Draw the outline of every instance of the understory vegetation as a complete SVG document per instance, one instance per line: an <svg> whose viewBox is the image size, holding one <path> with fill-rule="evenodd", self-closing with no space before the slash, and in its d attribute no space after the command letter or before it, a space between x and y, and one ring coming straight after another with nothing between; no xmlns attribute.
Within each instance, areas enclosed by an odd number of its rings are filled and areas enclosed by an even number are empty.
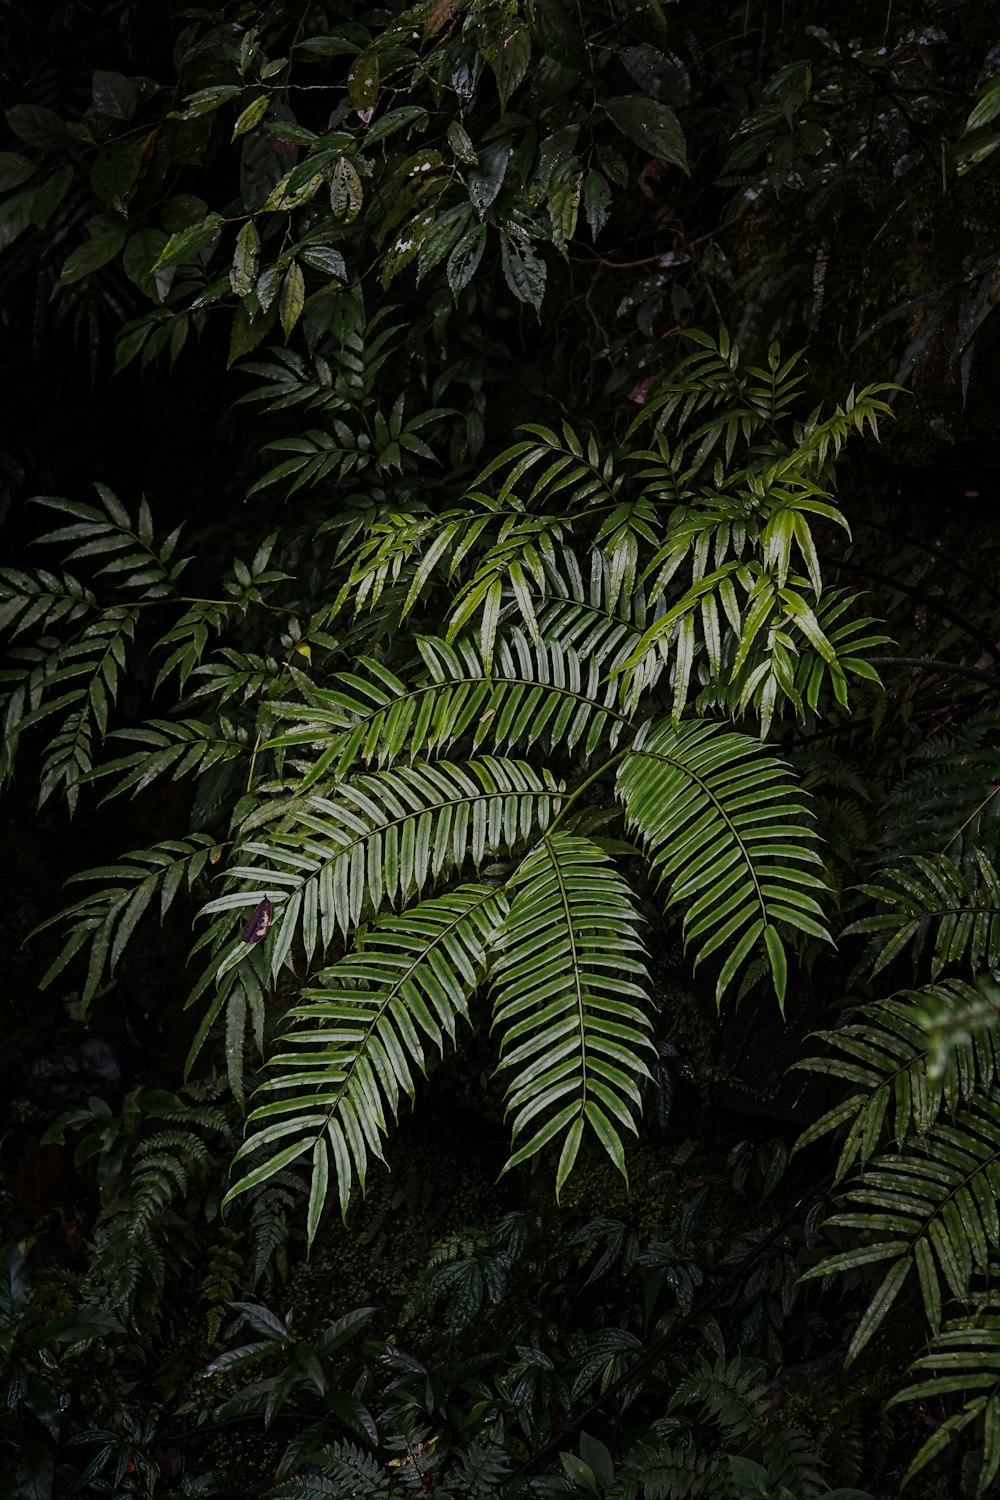
<svg viewBox="0 0 1000 1500"><path fill-rule="evenodd" d="M3 6L7 138L0 156L0 299L12 396L0 453L5 555L0 572L0 747L9 961L0 1186L0 1496L268 1496L275 1500L596 1496L615 1500L874 1500L904 1492L947 1499L1000 1494L1000 629L993 362L1000 249L1000 55L983 6L913 2L819 16L811 5L435 0L370 9L318 0L182 8L64 0L44 12Z"/></svg>

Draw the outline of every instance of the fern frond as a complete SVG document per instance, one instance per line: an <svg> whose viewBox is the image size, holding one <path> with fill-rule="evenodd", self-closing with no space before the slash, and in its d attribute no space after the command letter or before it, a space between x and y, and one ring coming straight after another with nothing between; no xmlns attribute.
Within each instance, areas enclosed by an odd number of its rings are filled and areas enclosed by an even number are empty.
<svg viewBox="0 0 1000 1500"><path fill-rule="evenodd" d="M468 510L452 508L438 515L398 510L369 519L347 560L351 569L330 616L352 601L355 615L375 610L387 589L405 583L407 595L400 599L399 612L401 617L424 595L437 569L447 565L447 576L451 576L491 523L488 512L476 516Z"/></svg>
<svg viewBox="0 0 1000 1500"><path fill-rule="evenodd" d="M453 1479L449 1475L449 1482L455 1494L471 1500L493 1500L504 1492L505 1484L511 1473L511 1458L503 1443L503 1431L495 1431L491 1434L478 1437L458 1454L459 1465Z"/></svg>
<svg viewBox="0 0 1000 1500"><path fill-rule="evenodd" d="M376 1500L390 1493L390 1475L376 1456L349 1442L337 1441L324 1447L320 1471L288 1477L268 1491L269 1500L337 1500L348 1495L354 1500Z"/></svg>
<svg viewBox="0 0 1000 1500"><path fill-rule="evenodd" d="M757 628L748 611L743 634L732 640L728 679L724 671L714 698L738 716L752 707L760 720L762 736L766 735L774 714L785 702L799 720L805 719L807 710L817 713L822 693L830 692L841 707L848 707L849 677L880 683L878 672L865 657L890 639L865 615L838 624L856 600L844 590L827 590L821 598L807 604L801 591L778 590L781 607ZM712 700L711 689L699 698L699 707ZM755 631L748 651L744 649L752 623Z"/></svg>
<svg viewBox="0 0 1000 1500"><path fill-rule="evenodd" d="M815 711L821 692L828 683L841 706L848 702L847 674L878 682L878 673L860 654L888 640L869 618L836 625L851 599L839 593L825 599L809 597L810 582L794 575L783 581L756 563L732 559L708 572L697 569L693 584L649 626L620 669L626 676L651 669L658 658L670 661L674 694L673 717L679 719L688 701L696 668L701 663L702 704L721 703L734 715L741 715L752 705L759 716L762 736L766 736L777 708L785 701L800 719L807 705ZM663 597L654 584L654 601ZM671 561L670 572L679 564L676 558ZM732 529L728 518L723 530Z"/></svg>
<svg viewBox="0 0 1000 1500"><path fill-rule="evenodd" d="M595 436L590 434L585 444L568 422L563 421L561 435L542 424L524 423L520 429L533 437L522 440L507 448L484 468L475 480L475 489L481 489L493 474L511 464L509 472L497 492L499 502L516 501L516 493L524 476L544 462L546 466L536 480L524 503L547 502L558 493L564 506L581 510L597 503L614 504L617 498L620 481L616 476L613 456L603 453Z"/></svg>
<svg viewBox="0 0 1000 1500"><path fill-rule="evenodd" d="M921 1141L908 1142L901 1151L879 1156L843 1196L848 1208L831 1217L829 1224L862 1232L865 1241L854 1249L829 1256L805 1273L804 1279L850 1271L872 1264L890 1262L854 1332L846 1359L851 1362L872 1338L915 1266L928 1322L935 1332L941 1328L945 1294L961 1302L969 1296L973 1279L987 1274L991 1253L1000 1250L1000 1104L994 1091L982 1090L955 1113L953 1125L939 1118Z"/></svg>
<svg viewBox="0 0 1000 1500"><path fill-rule="evenodd" d="M173 560L181 529L176 530L157 547L151 512L145 500L140 501L137 520L134 526L126 508L106 485L94 483L103 509L56 496L34 496L34 502L58 513L75 518L73 522L43 535L39 542L70 544L72 550L65 554L66 560L102 559L98 574L127 575L115 578L117 588L140 588L144 598L168 597L190 559Z"/></svg>
<svg viewBox="0 0 1000 1500"><path fill-rule="evenodd" d="M448 617L446 639L454 642L474 619L479 621L478 636L483 661L488 671L492 665L499 623L506 597L513 600L531 637L540 642L534 602L544 594L547 574L558 566L560 557L555 545L562 542L566 524L561 516L516 513L500 520L496 540L486 548L468 580L459 588ZM489 510L494 509L488 498L474 494L472 498L486 500Z"/></svg>
<svg viewBox="0 0 1000 1500"><path fill-rule="evenodd" d="M564 552L560 569L547 570L547 588L538 608L539 628L545 642L574 647L582 656L597 655L611 667L619 664L628 653L625 645L630 641L634 646L657 607L648 605L644 589L637 580L628 593L619 595L613 565L606 552L596 545L590 550L589 577L585 577L575 553L568 549Z"/></svg>
<svg viewBox="0 0 1000 1500"><path fill-rule="evenodd" d="M912 1132L922 1138L932 1129L943 1108L951 1112L982 1090L990 1088L999 1071L994 1036L985 1028L968 1039L957 1035L941 1067L929 1067L933 1045L929 1018L943 1014L969 1015L981 999L979 992L962 981L951 980L858 1009L857 1018L836 1029L814 1033L827 1045L824 1054L797 1062L794 1067L843 1079L852 1086L845 1098L805 1130L796 1144L796 1151L849 1123L836 1171L839 1181L856 1162L864 1167L888 1137L900 1146Z"/></svg>
<svg viewBox="0 0 1000 1500"><path fill-rule="evenodd" d="M522 762L485 756L464 766L442 761L358 775L326 797L311 794L278 808L280 823L262 839L249 839L239 847L239 857L255 861L235 866L227 875L238 887L204 906L206 914L254 907L269 893L275 909L273 935L267 941L273 977L289 962L297 938L309 959L330 945L338 931L345 936L385 903L403 903L445 875L480 866L487 855L510 849L547 824L566 795L555 778ZM219 975L248 951L242 942L224 958ZM224 944L229 930L225 916L212 930L212 940Z"/></svg>
<svg viewBox="0 0 1000 1500"><path fill-rule="evenodd" d="M770 350L768 370L741 366L740 352L723 329L718 340L699 330L687 329L683 337L696 346L667 377L655 384L641 413L633 421L629 436L651 421L655 429L681 432L707 409L725 404L725 421L718 421L718 437L731 450L739 439L749 443L762 428L790 415L805 379L794 372L802 355L796 354L782 364L776 349Z"/></svg>
<svg viewBox="0 0 1000 1500"><path fill-rule="evenodd" d="M614 1491L615 1500L712 1500L730 1493L728 1456L720 1452L708 1452L684 1439L670 1443L661 1443L654 1447L643 1447L629 1454L617 1479Z"/></svg>
<svg viewBox="0 0 1000 1500"><path fill-rule="evenodd" d="M46 636L30 647L15 647L10 656L18 665L0 672L0 684L4 685L6 741L0 766L9 777L20 738L28 730L59 715L59 726L50 733L43 752L39 794L39 806L61 787L72 813L76 806L80 785L93 770L93 742L106 736L110 709L117 699L121 670L125 667L128 649L134 639L139 613L136 607L115 605L90 621L80 638L65 643Z"/></svg>
<svg viewBox="0 0 1000 1500"><path fill-rule="evenodd" d="M860 885L859 890L884 909L875 914L858 920L845 929L845 935L853 933L879 934L869 961L872 978L912 945L915 965L929 946L931 978L937 979L945 969L957 964L978 973L986 966L995 976L1000 970L1000 873L980 849L973 850L975 877L971 877L947 854L913 856L906 864L881 871L877 880Z"/></svg>
<svg viewBox="0 0 1000 1500"><path fill-rule="evenodd" d="M229 1085L240 1107L244 1107L244 1084L245 1041L248 1019L258 1054L262 1054L264 1042L265 1000L269 989L270 975L267 955L256 944L247 952L245 946L232 955L224 972L214 972L211 966L207 967L187 998L186 1008L190 1007L211 987L214 991L191 1043L185 1065L185 1076L189 1076L193 1066L220 1015L225 1011L225 1058ZM194 947L207 945L213 935L210 929Z"/></svg>
<svg viewBox="0 0 1000 1500"><path fill-rule="evenodd" d="M410 687L376 660L360 657L357 671L339 676L336 689L311 689L309 705L286 703L271 704L272 712L295 721L293 728L271 739L265 748L288 750L307 745L319 751L298 786L303 793L327 776L342 777L359 759L385 766L403 757L433 756L450 750L467 735L474 751L485 743L502 754L541 743L550 749L588 756L602 739L612 747L628 721L617 709L615 688L602 682L602 657L597 653L584 655L571 646L532 643L518 630L499 642L490 674L475 646L467 642L453 646L432 637L417 641L430 680Z"/></svg>
<svg viewBox="0 0 1000 1500"><path fill-rule="evenodd" d="M64 571L57 575L41 568L26 570L3 567L0 571L0 631L9 632L12 638L44 621L48 630L58 623L71 624L99 608L93 592L74 576Z"/></svg>
<svg viewBox="0 0 1000 1500"><path fill-rule="evenodd" d="M629 822L643 840L660 883L667 885L667 906L685 906L682 928L685 946L697 945L696 966L727 945L731 945L716 984L717 1003L755 946L764 943L779 1003L784 1004L787 962L779 925L830 941L816 894L828 889L814 868L823 866L804 800L781 762L762 751L757 741L700 722L675 727L661 723L643 738L639 748L628 753L618 773L618 789Z"/></svg>
<svg viewBox="0 0 1000 1500"><path fill-rule="evenodd" d="M191 889L208 864L221 855L221 846L207 834L192 833L182 840L167 840L143 850L132 851L118 864L86 870L70 877L71 883L102 880L101 888L40 924L34 931L38 933L57 923L72 922L65 944L40 982L45 988L83 947L90 945L90 961L80 1000L85 1009L95 994L106 970L112 975L141 918L158 895L159 920L163 921L181 888Z"/></svg>
<svg viewBox="0 0 1000 1500"><path fill-rule="evenodd" d="M943 986L929 987L917 1008L915 1018L928 1039L927 1068L930 1080L938 1080L946 1075L953 1058L961 1059L970 1049L992 1061L995 1055L995 1040L1000 1018L1000 991L995 984L980 980L977 991L963 995ZM990 1083L992 1071L985 1081Z"/></svg>
<svg viewBox="0 0 1000 1500"><path fill-rule="evenodd" d="M997 772L999 727L995 712L973 718L956 733L938 733L917 748L911 758L905 775L892 787L881 808L877 852L882 863L896 864L914 855L944 853L967 863L966 852L977 847L995 861L997 849L997 821L1000 816L1000 777Z"/></svg>
<svg viewBox="0 0 1000 1500"><path fill-rule="evenodd" d="M786 1486L786 1492L807 1500L827 1490L821 1459L814 1439L801 1428L774 1418L774 1387L764 1380L762 1365L738 1355L728 1361L721 1355L712 1366L703 1358L697 1371L679 1384L668 1408L672 1415L697 1402L700 1417L719 1426L721 1443L733 1451L733 1468L739 1461L734 1455L757 1454L770 1485Z"/></svg>
<svg viewBox="0 0 1000 1500"><path fill-rule="evenodd" d="M103 800L131 791L135 795L168 771L175 781L187 776L204 774L224 761L249 757L249 731L221 717L216 724L211 724L199 719L149 720L140 728L112 731L107 738L127 740L144 748L98 766L92 774L94 780L115 776L120 778Z"/></svg>
<svg viewBox="0 0 1000 1500"><path fill-rule="evenodd" d="M887 1405L891 1407L904 1402L958 1395L963 1398L962 1408L940 1423L913 1458L902 1481L903 1487L952 1442L954 1435L975 1424L983 1443L974 1492L977 1499L993 1492L1000 1467L1000 1310L994 1297L973 1316L953 1320L938 1334L928 1352L913 1362L907 1373L923 1376L894 1394Z"/></svg>
<svg viewBox="0 0 1000 1500"><path fill-rule="evenodd" d="M519 867L509 886L514 890L509 913L497 933L492 978L495 990L494 1027L500 1034L500 1070L517 1070L507 1089L507 1114L513 1115L512 1136L515 1144L531 1125L532 1134L510 1157L506 1170L530 1158L555 1138L564 1137L556 1178L557 1194L571 1171L586 1127L592 1130L622 1174L626 1175L620 1128L634 1130L633 1113L641 1104L636 1080L649 1074L642 1053L650 1048L649 1023L643 1009L646 974L635 929L637 920L632 895L603 852L593 842L561 832L545 837Z"/></svg>
<svg viewBox="0 0 1000 1500"><path fill-rule="evenodd" d="M272 557L278 537L275 532L263 539L249 562L234 558L230 577L223 578L220 591L227 597L220 599L185 599L188 608L154 644L154 652L167 654L156 678L157 689L176 671L182 690L192 673L201 668L207 644L225 628L244 618L251 607L263 605L262 592L269 586L287 579L289 575L272 566ZM212 690L203 687L202 695Z"/></svg>
<svg viewBox="0 0 1000 1500"><path fill-rule="evenodd" d="M502 893L494 886L468 885L376 922L357 949L320 974L321 984L304 992L303 1001L288 1012L294 1028L281 1039L289 1049L270 1058L271 1077L260 1092L280 1097L257 1106L249 1116L252 1133L239 1151L237 1161L284 1141L279 1150L230 1189L227 1202L312 1148L312 1183L308 1221L309 1239L314 1237L326 1199L332 1166L344 1214L355 1182L364 1190L370 1155L384 1161L382 1146L391 1119L397 1118L401 1094L414 1097L414 1071L426 1072L425 1050L428 1043L442 1051L445 1039L453 1041L456 1020L464 1016L486 968L486 946L506 907Z"/></svg>
<svg viewBox="0 0 1000 1500"><path fill-rule="evenodd" d="M252 1196L248 1228L250 1276L250 1285L254 1289L272 1273L283 1277L290 1232L290 1214L299 1207L297 1198L283 1184L271 1183Z"/></svg>
<svg viewBox="0 0 1000 1500"><path fill-rule="evenodd" d="M196 1131L202 1129L221 1134L228 1145L230 1138L228 1123L218 1111L195 1108L165 1112L176 1126L140 1140L118 1189L103 1206L94 1229L94 1253L87 1277L100 1292L103 1303L124 1313L130 1312L140 1291L151 1285L158 1296L162 1294L169 1268L185 1258L190 1229L175 1208L186 1199L195 1181L204 1179L216 1158Z"/></svg>

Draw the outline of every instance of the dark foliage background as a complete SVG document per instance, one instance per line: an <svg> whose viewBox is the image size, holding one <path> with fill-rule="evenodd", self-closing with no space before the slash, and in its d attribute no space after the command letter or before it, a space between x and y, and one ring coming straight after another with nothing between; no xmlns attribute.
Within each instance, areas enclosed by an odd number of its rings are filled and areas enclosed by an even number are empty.
<svg viewBox="0 0 1000 1500"><path fill-rule="evenodd" d="M995 1494L1000 1460L1000 1324L997 1307L1000 1116L993 1029L1000 950L996 375L1000 262L1000 8L984 0L842 5L425 0L413 9L323 4L0 3L0 65L7 125L0 163L0 502L5 721L0 849L7 956L0 1280L1 1494L361 1496L371 1494L788 1497ZM409 587L439 528L446 562L475 518L470 491L497 493L527 422L596 447L631 507L618 535L565 529L566 551L622 570L622 598L597 600L632 648L676 597L650 586L680 511L647 534L632 454L654 441L657 405L696 390L684 329L715 342L712 402L662 418L670 443L710 428L694 485L735 495L763 455L832 495L841 515L812 519L826 596L841 588L864 645L846 706L830 672L803 706L779 691L773 717L733 667L747 612L713 666L704 626L679 708L674 636L647 706L625 718L739 732L725 775L753 777L755 737L788 763L785 821L822 840L823 920L838 942L774 918L788 980L759 932L717 1008L720 954L692 972L685 930L657 893L652 802L615 803L579 746L476 740L476 753L530 759L582 797L556 839L594 840L633 897L579 875L622 975L639 930L648 968L648 1078L625 1183L594 1123L555 1202L556 1155L532 1154L505 1174L511 1128L482 992L452 1052L425 1045L427 1073L341 1223L299 1158L224 1206L247 1110L303 984L334 984L352 942L378 952L377 899L268 970L276 934L213 978L279 863L234 852L318 778L325 741L308 715L370 663L417 683L417 637L452 635L488 656L490 595L455 613L502 550L492 531L453 570ZM803 350L789 412L727 435L729 338L749 370ZM158 908L59 910L113 886L167 840L191 862ZM502 556L497 651L528 623L511 574L567 515L594 502L576 480ZM880 431L815 459L794 423L882 382ZM552 658L534 659L540 703L555 680L561 605L538 621ZM354 545L390 569L384 596L351 613L371 584ZM498 844L476 879L514 888L510 848ZM61 591L62 568L96 593L92 614ZM135 617L110 668L100 631ZM367 769L404 765L390 728ZM579 626L580 660L620 666ZM812 640L795 637L792 665L817 659ZM161 759L185 723L191 755ZM62 886L95 868L104 884Z"/></svg>

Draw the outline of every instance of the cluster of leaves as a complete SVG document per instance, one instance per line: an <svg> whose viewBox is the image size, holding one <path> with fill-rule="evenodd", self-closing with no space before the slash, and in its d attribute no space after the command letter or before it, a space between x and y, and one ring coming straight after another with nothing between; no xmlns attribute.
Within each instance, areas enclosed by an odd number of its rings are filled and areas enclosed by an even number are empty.
<svg viewBox="0 0 1000 1500"><path fill-rule="evenodd" d="M422 0L395 17L257 4L236 19L225 9L180 13L172 66L137 54L134 72L95 71L88 106L72 117L30 97L7 111L14 148L0 157L0 249L9 247L9 274L34 272L40 243L57 306L95 334L112 324L118 366L179 356L191 338L222 322L228 331L231 363L275 335L315 348L342 286L363 275L411 299L415 319L437 344L454 302L476 321L507 300L538 311L549 287L570 303L608 389L625 390L655 366L659 339L678 326L727 318L741 339L802 338L833 322L831 348L889 335L897 380L941 353L959 369L965 394L977 354L989 344L995 250L969 172L991 175L996 103L991 54L945 10L933 20L907 5L881 27L846 16L817 25L809 7L787 6L778 22L763 4L730 15L648 1L618 12L593 2L566 8L557 0ZM935 241L935 255L917 287L899 285L899 254L920 235ZM856 259L871 241L885 246L875 306ZM468 415L473 459L486 410L480 390ZM961 253L946 245L941 217L963 217ZM634 265L637 234L644 247L624 298L617 269ZM843 244L838 225L858 222L858 246ZM595 298L605 327L591 334Z"/></svg>
<svg viewBox="0 0 1000 1500"><path fill-rule="evenodd" d="M230 1077L241 1100L246 1019L263 1049L267 1001L290 976L299 993L239 1160L265 1152L233 1191L247 1191L307 1151L312 1154L311 1239L334 1180L344 1211L415 1081L488 985L514 1143L509 1169L558 1142L557 1193L591 1130L624 1173L623 1130L632 1131L650 1044L650 1000L638 934L642 899L614 858L644 852L697 964L712 961L720 1001L751 955L765 957L780 1005L785 1002L788 939L827 940L822 863L806 807L783 765L755 738L718 722L723 712L765 737L775 718L813 720L826 699L846 706L849 677L876 678L863 653L882 639L863 616L844 621L845 597L824 592L813 525L846 525L829 492L836 458L849 434L874 427L885 407L879 391L862 392L826 418L795 419L800 382L774 349L765 370L742 363L738 349L694 335L695 350L663 384L619 450L542 427L489 463L460 503L430 518L399 500L384 520L330 526L338 544L330 602L318 602L284 669L247 672L247 653L209 645L211 634L244 615L267 630L289 574L271 566L272 542L233 569L232 602L179 598L176 565L128 574L121 587L179 618L148 649L164 660L159 680L207 678L194 692L212 716L194 721L182 696L172 718L133 732L141 749L100 771L122 773L115 794L165 775L198 777L254 744L244 796L232 791L227 839L196 831L86 875L100 886L68 911L72 932L49 977L89 946L85 1002L120 957L154 899L165 915L180 888L197 883L226 846L225 889L203 906L212 921L195 946L209 958L191 999L208 998L192 1057L224 1014ZM44 772L81 715L104 734L108 723L89 701L29 681L10 692L9 717L23 726L68 709L67 729L50 740ZM54 539L102 559L116 577L120 559L107 537L118 501L104 497L110 520L91 507ZM5 573L7 609L23 633L37 618L33 574ZM56 601L46 621L70 626L66 643L50 638L50 658L74 656L80 618ZM265 903L269 920L233 945L232 916ZM223 708L243 700L242 729L222 718ZM428 619L445 620L444 638L423 634ZM18 721L31 692L42 701Z"/></svg>
<svg viewBox="0 0 1000 1500"><path fill-rule="evenodd" d="M788 1160L782 1141L742 1142L728 1170L712 1173L712 1187L742 1224L734 1239L723 1234L709 1195L689 1174L704 1167L695 1141L662 1155L652 1230L577 1206L559 1223L550 1205L450 1230L406 1276L407 1297L392 1309L367 1306L317 1322L273 1251L274 1229L296 1213L294 1190L227 1231L225 1268L209 1199L224 1159L202 1145L231 1128L224 1112L197 1089L182 1098L147 1089L129 1097L120 1116L98 1102L62 1117L50 1138L75 1137L79 1162L96 1162L99 1181L98 1252L71 1309L54 1318L54 1305L67 1303L67 1278L41 1274L31 1286L21 1245L2 1253L5 1340L1 1368L18 1450L6 1478L11 1494L57 1492L74 1476L78 1491L122 1495L225 1494L251 1474L226 1452L226 1433L256 1424L271 1444L265 1467L274 1497L433 1494L438 1497L615 1495L808 1495L871 1500L866 1491L838 1488L857 1481L857 1461L842 1446L836 1422L818 1439L807 1431L754 1350L773 1345L787 1358L812 1349L793 1274L763 1326L747 1314L763 1290L746 1252L774 1227L778 1211L769 1200ZM636 1378L615 1401L639 1435L623 1443L598 1413L556 1475L530 1476L531 1453L548 1431L553 1409L589 1401L629 1371L645 1336L666 1342L656 1381L671 1393L667 1418ZM121 1233L129 1201L151 1202L154 1179L164 1217L141 1231L154 1262L147 1288L121 1286L115 1267L129 1280L134 1259ZM420 1194L404 1156L397 1184L381 1183L356 1230L385 1255L377 1224ZM186 1256L161 1255L178 1244L172 1208L184 1201ZM177 1308L177 1290L203 1280L194 1313ZM797 1217L788 1232L809 1244L817 1231ZM195 1161L206 1167L200 1184L178 1185ZM713 1283L713 1313L699 1313L696 1298ZM233 1295L254 1285L271 1294L266 1303ZM727 1352L723 1327L730 1327L747 1353ZM179 1490L170 1485L181 1455L187 1472ZM605 1197L600 1171L589 1192ZM341 1253L335 1242L321 1252L332 1261ZM158 1258L166 1279L154 1288Z"/></svg>
<svg viewBox="0 0 1000 1500"><path fill-rule="evenodd" d="M564 257L582 210L592 236L598 236L610 214L613 186L626 184L634 147L683 172L687 168L678 115L655 86L635 88L649 70L642 48L617 35L614 58L601 56L559 4L444 4L426 0L380 28L310 13L300 24L274 10L235 28L227 17L206 12L187 28L177 52L178 76L169 86L106 71L94 75L92 107L83 121L67 121L41 105L17 104L7 117L23 148L3 159L0 237L9 246L32 225L43 230L62 204L83 191L97 200L86 239L67 255L58 278L65 288L115 265L154 306L124 327L117 344L118 366L168 350L172 360L217 307L227 307L232 325L230 361L246 354L279 327L287 339L302 319L307 345L314 346L338 289L375 258L383 289L407 268L460 296L484 262L498 264L513 297L537 310L546 289L545 245ZM208 157L221 135L238 156L240 194L221 211L191 193L170 193L179 166Z"/></svg>
<svg viewBox="0 0 1000 1500"><path fill-rule="evenodd" d="M106 1368L155 1363L162 1313L197 1265L214 1396L187 1407L200 1438L220 1424L302 1428L267 1468L281 1494L812 1496L876 1473L843 1458L859 1431L786 1402L786 1319L835 1276L847 1292L822 1332L853 1361L900 1337L913 1377L883 1394L940 1412L907 1477L936 1460L947 1493L951 1435L965 1433L964 1488L985 1496L1000 1473L998 1314L1000 1139L992 991L975 980L1000 968L995 692L996 604L942 576L936 547L914 539L886 564L874 505L837 503L834 476L848 437L877 433L895 388L876 384L817 408L801 362L767 346L775 329L820 327L827 287L842 292L841 342L871 337L903 380L945 342L969 394L975 354L991 337L996 245L943 280L936 270L866 306L831 229L852 217L891 246L941 199L989 179L997 89L988 78L969 116L974 47L898 14L875 45L749 6L684 30L659 8L428 0L394 17L267 5L184 14L171 69L95 72L83 115L24 99L7 114L17 149L0 154L0 287L36 262L99 345L95 306L114 322L117 369L214 356L217 327L260 420L261 469L231 567L191 524L169 531L145 501L36 497L60 522L41 538L59 563L0 570L4 780L37 761L40 804L82 809L172 787L153 841L74 877L89 890L54 921L69 929L43 982L70 984L85 1015L135 962L154 912L185 934L196 910L189 1067L203 1054L228 1074L230 1102L150 1090L72 1112L49 1131L53 1148L81 1131L76 1167L97 1177L86 1269L57 1315L26 1297L20 1251L7 1251L6 1388L26 1442L14 1493L44 1494L69 1427L94 1493L166 1493L150 1452L157 1405ZM406 1310L439 1330L407 1352L341 1303L312 1328L269 1309L300 1236L322 1248L328 1199L356 1217L423 1079L492 1046L476 1107L507 1121L506 1181L525 1185L543 1157L565 1205L604 1152L622 1175L644 1101L667 1099L681 1019L658 956L673 941L714 1013L737 994L775 1018L836 969L831 933L855 962L847 1024L823 1016L821 1074L847 1083L799 1145L842 1135L829 1244L816 1244L814 1217L757 1248L757 1265L731 1290L730 1224L688 1244L699 1211L730 1202L755 1172L766 1199L782 1179L784 1144L738 1148L729 1176L706 1170L690 1201L670 1177L676 1216L654 1240L609 1217L573 1230L550 1207L467 1228L441 1245ZM595 1434L563 1429L562 1473L517 1473L563 1410L604 1399ZM706 1285L717 1300L697 1336L632 1378L642 1346L680 1326ZM696 312L717 328L720 305L751 350L698 331L663 345ZM97 1348L96 1399L62 1422ZM869 607L887 616L906 656L890 659ZM179 1493L227 1492L204 1464ZM605 1300L582 1317L578 1271ZM620 296L636 241L650 253Z"/></svg>

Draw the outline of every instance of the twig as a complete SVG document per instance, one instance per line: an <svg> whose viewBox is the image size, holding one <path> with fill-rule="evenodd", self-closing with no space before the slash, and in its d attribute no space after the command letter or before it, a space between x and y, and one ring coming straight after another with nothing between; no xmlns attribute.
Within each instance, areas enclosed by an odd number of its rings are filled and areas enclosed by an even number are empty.
<svg viewBox="0 0 1000 1500"><path fill-rule="evenodd" d="M994 673L948 661L934 658L899 656L872 656L865 659L874 666L907 666L932 672L940 672L951 675L963 676L983 682L1000 692L1000 680Z"/></svg>

